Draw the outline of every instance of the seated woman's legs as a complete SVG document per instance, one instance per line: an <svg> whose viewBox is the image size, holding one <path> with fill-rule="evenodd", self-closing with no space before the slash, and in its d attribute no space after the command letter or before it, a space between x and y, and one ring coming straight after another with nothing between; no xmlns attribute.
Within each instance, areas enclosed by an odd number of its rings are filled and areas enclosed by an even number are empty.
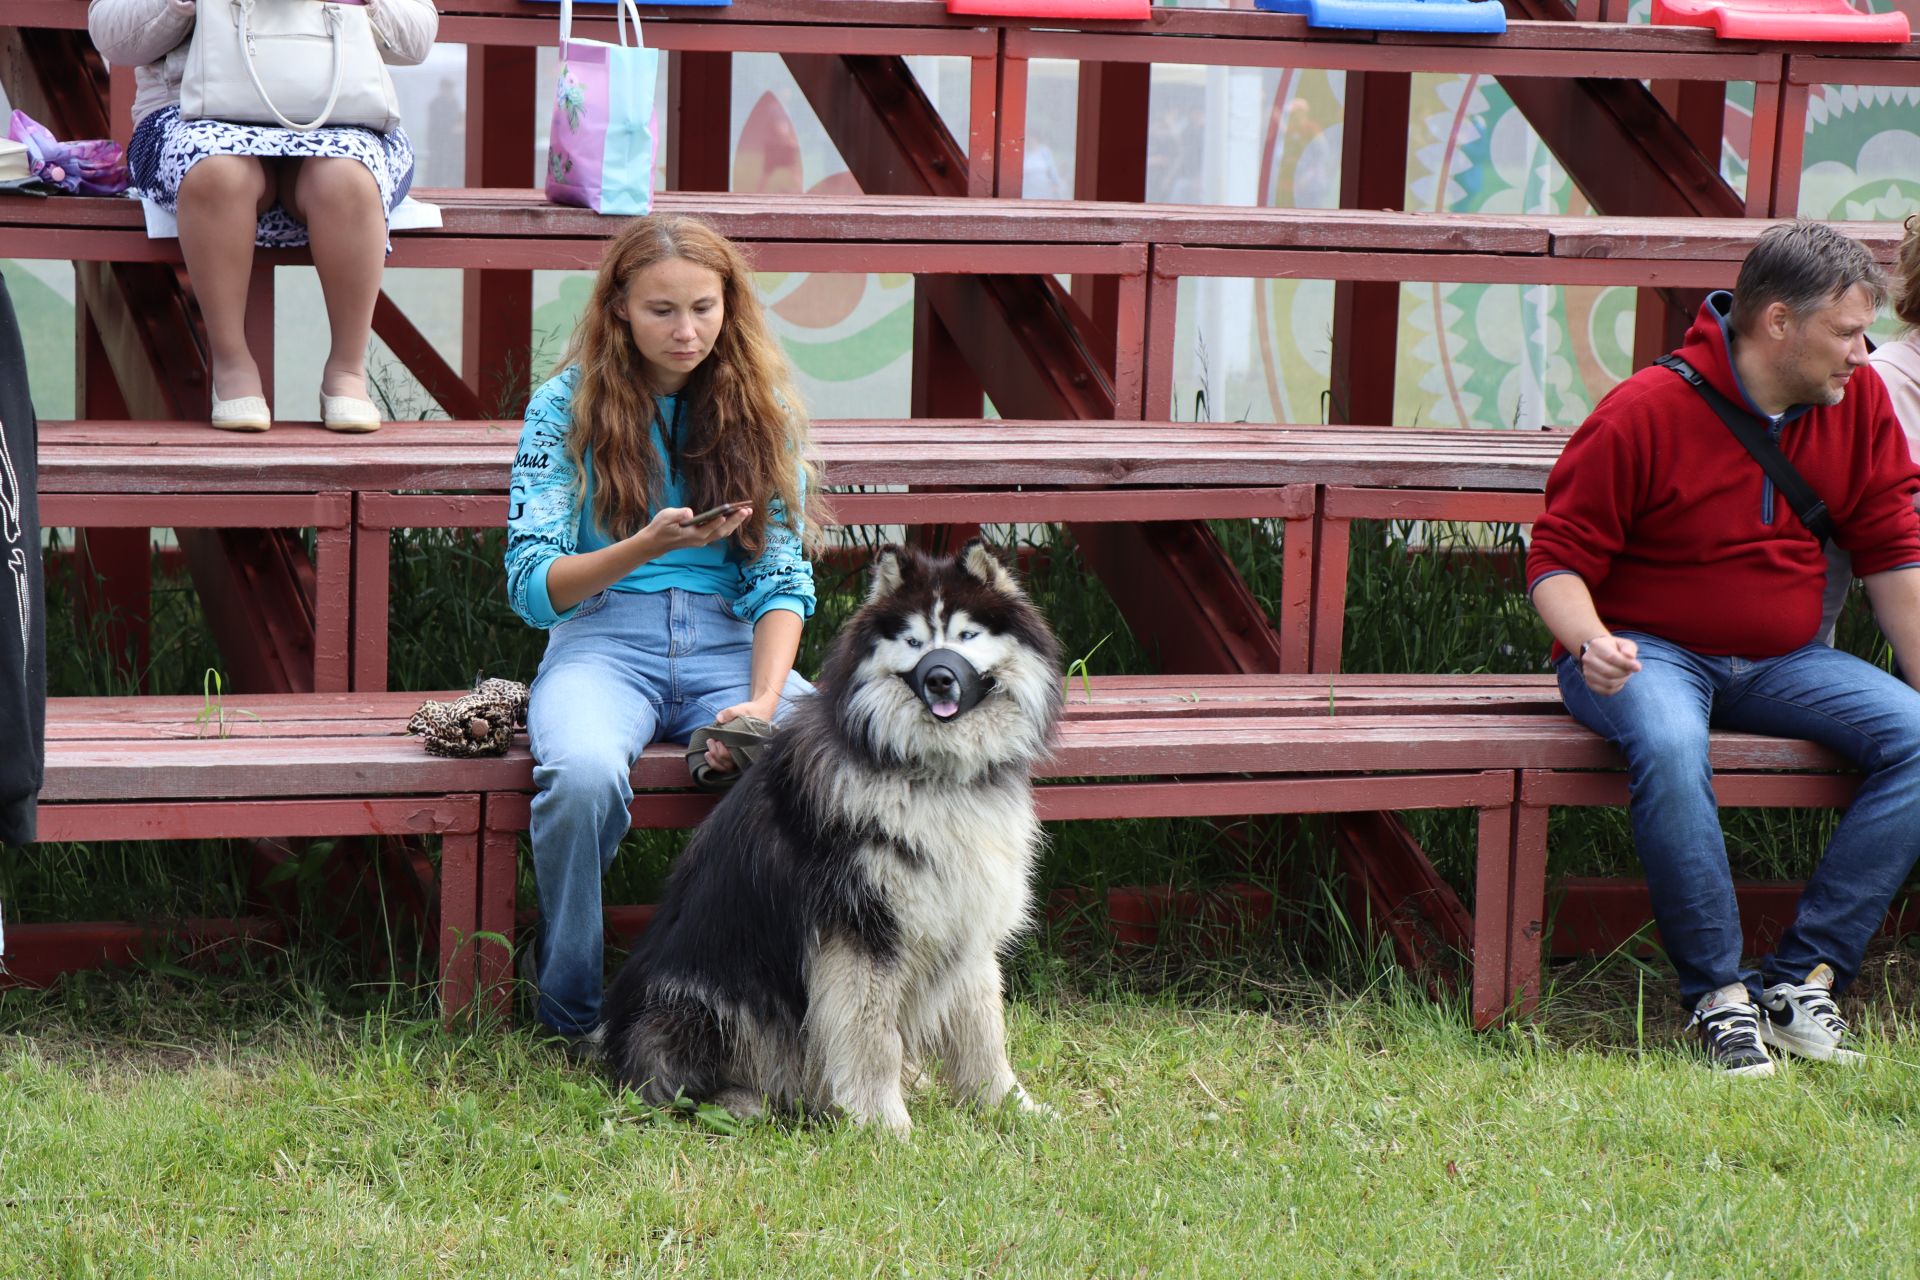
<svg viewBox="0 0 1920 1280"><path fill-rule="evenodd" d="M213 155L194 163L180 183L177 205L179 238L191 285L202 312L209 340L214 395L229 400L263 394L261 373L247 345L245 329L246 305L254 258L255 232L259 214L272 206L277 190L274 171L259 159L249 156Z"/></svg>
<svg viewBox="0 0 1920 1280"><path fill-rule="evenodd" d="M368 400L365 364L374 311L384 267L388 231L378 183L364 165L351 158L319 157L286 162L282 200L289 213L308 229L312 257L326 303L330 332L330 351L322 371L321 394Z"/></svg>
<svg viewBox="0 0 1920 1280"><path fill-rule="evenodd" d="M543 924L537 950L538 1019L548 1027L573 1035L589 1031L599 1022L603 969L602 877L628 827L631 764L655 733L657 715L644 678L621 659L617 637L568 634L550 649L531 691L528 724L536 790L531 813L531 842ZM586 618L565 625L578 628L594 621Z"/></svg>

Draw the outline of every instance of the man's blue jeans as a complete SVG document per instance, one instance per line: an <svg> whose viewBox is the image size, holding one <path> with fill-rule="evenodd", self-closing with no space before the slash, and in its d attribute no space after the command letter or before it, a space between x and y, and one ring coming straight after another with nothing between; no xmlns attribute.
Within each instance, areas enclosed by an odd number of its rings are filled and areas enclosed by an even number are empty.
<svg viewBox="0 0 1920 1280"><path fill-rule="evenodd" d="M1677 972L1685 1006L1724 986L1741 981L1755 994L1775 982L1799 982L1822 961L1831 966L1842 989L1856 976L1864 951L1920 853L1920 693L1870 664L1816 642L1777 658L1759 660L1702 656L1648 634L1621 633L1636 642L1642 668L1611 696L1593 694L1571 655L1558 662L1559 685L1569 713L1622 750L1628 765L1631 825L1664 944ZM1742 934L1708 760L1708 727L1817 741L1857 764L1866 777L1799 900L1796 919L1757 970L1741 966Z"/></svg>
<svg viewBox="0 0 1920 1280"><path fill-rule="evenodd" d="M543 926L537 950L538 1020L567 1035L591 1031L599 1022L603 980L602 878L629 826L630 768L646 745L659 740L682 742L722 710L749 698L753 627L733 616L721 598L674 589L655 593L606 591L583 602L576 614L554 628L530 693L528 728L537 791L531 807L531 844ZM776 718L812 687L795 672L788 677Z"/></svg>

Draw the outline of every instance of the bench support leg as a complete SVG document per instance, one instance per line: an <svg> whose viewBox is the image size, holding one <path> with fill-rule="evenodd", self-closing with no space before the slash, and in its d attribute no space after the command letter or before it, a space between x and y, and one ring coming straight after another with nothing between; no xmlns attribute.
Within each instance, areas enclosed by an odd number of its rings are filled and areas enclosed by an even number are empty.
<svg viewBox="0 0 1920 1280"><path fill-rule="evenodd" d="M480 883L479 928L488 935L476 951L476 982L478 996L484 1007L503 1019L510 1014L512 1004L513 958L521 941L516 936L516 918L519 834L512 831L501 832L488 829L484 834Z"/></svg>
<svg viewBox="0 0 1920 1280"><path fill-rule="evenodd" d="M353 544L352 596L352 690L359 692L385 690L388 674L391 531L384 528L367 528L356 519ZM356 495L356 506L362 496Z"/></svg>
<svg viewBox="0 0 1920 1280"><path fill-rule="evenodd" d="M440 870L440 923L439 974L443 1016L449 1022L468 1011L474 1001L477 941L473 936L478 930L482 835L479 831L443 836Z"/></svg>
<svg viewBox="0 0 1920 1280"><path fill-rule="evenodd" d="M1548 808L1517 799L1508 811L1483 810L1476 877L1472 1014L1476 1028L1486 1029L1511 1016L1530 1016L1538 1003L1545 902Z"/></svg>

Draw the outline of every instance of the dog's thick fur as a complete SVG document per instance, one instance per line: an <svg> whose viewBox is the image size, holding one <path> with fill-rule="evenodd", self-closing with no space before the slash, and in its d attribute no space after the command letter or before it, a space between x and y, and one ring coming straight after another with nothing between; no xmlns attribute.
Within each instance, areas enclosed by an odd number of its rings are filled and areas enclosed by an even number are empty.
<svg viewBox="0 0 1920 1280"><path fill-rule="evenodd" d="M1030 919L1030 872L1041 839L1028 774L1045 752L1063 700L1057 642L1007 570L976 540L948 561L888 546L876 558L867 602L839 634L823 666L821 693L796 705L766 751L697 831L670 876L660 910L607 996L604 1051L613 1077L659 1105L683 1096L750 1116L763 1108L838 1113L903 1132L910 1128L903 1090L922 1062L936 1061L955 1096L992 1106L1010 1098L1030 1108L1005 1055L999 955ZM958 651L991 686L980 703L942 721L908 682L922 656L940 648Z"/></svg>

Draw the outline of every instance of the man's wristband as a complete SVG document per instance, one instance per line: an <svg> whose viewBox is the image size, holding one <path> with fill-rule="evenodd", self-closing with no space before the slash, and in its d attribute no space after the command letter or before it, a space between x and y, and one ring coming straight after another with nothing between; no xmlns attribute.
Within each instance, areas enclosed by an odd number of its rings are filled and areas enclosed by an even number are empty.
<svg viewBox="0 0 1920 1280"><path fill-rule="evenodd" d="M1581 643L1577 655L1579 660L1584 661L1592 645L1599 636Z"/></svg>

